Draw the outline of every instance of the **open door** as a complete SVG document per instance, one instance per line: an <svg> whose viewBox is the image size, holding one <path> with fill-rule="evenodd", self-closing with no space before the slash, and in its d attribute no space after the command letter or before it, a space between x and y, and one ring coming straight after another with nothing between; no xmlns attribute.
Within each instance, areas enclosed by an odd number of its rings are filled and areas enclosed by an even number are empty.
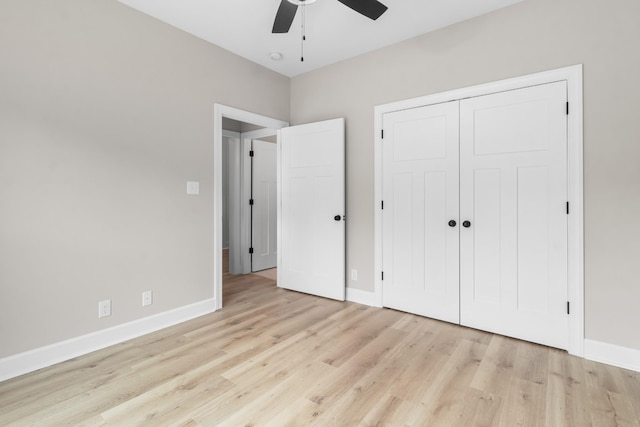
<svg viewBox="0 0 640 427"><path fill-rule="evenodd" d="M345 300L345 199L344 118L284 128L278 132L278 169L279 173L278 190L278 287L339 300Z"/></svg>
<svg viewBox="0 0 640 427"><path fill-rule="evenodd" d="M255 272L276 267L277 263L277 208L277 147L275 143L258 140L253 140L251 153L251 181L251 255L251 271Z"/></svg>

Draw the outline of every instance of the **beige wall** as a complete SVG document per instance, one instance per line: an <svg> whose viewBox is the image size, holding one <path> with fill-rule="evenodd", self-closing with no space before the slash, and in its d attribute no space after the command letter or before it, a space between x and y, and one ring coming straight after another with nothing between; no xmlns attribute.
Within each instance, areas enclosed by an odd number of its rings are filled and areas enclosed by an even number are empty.
<svg viewBox="0 0 640 427"><path fill-rule="evenodd" d="M347 121L348 269L359 269L358 281L349 283L350 287L373 291L373 107L380 104L576 64L584 64L585 224L585 282L586 338L640 349L640 334L636 331L640 321L640 221L636 220L640 207L640 85L640 3L636 0L619 0L612 2L597 0L527 0L514 6L344 62L293 78L291 86L291 122L295 124L343 116Z"/></svg>
<svg viewBox="0 0 640 427"><path fill-rule="evenodd" d="M113 0L1 0L0 5L0 339L0 358L213 297L213 106L216 102L284 120L289 119L289 79L256 65L148 17ZM97 302L109 298L113 300L113 316L97 319ZM200 180L200 197L185 196L186 180ZM154 305L141 308L141 291L154 290Z"/></svg>

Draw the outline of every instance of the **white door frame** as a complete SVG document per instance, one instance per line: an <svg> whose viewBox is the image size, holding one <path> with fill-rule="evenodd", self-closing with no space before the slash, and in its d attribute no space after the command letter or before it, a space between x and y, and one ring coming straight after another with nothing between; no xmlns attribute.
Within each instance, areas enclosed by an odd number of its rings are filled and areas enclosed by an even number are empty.
<svg viewBox="0 0 640 427"><path fill-rule="evenodd" d="M229 162L228 205L227 209L229 228L229 270L231 274L236 274L240 272L242 268L241 243L241 225L240 216L242 211L240 202L241 200L241 172L242 168L241 161L241 144L240 133L223 129L222 132L223 137L233 138L233 142L229 148L229 157L223 160Z"/></svg>
<svg viewBox="0 0 640 427"><path fill-rule="evenodd" d="M382 213L381 209L382 197L382 131L383 115L386 113L472 97L560 81L567 81L569 109L568 122L568 197L570 205L570 214L568 218L568 299L571 304L571 314L569 318L569 340L568 353L583 357L584 353L584 246L583 165L583 71L581 64L563 68L460 89L376 106L374 110L374 131L375 138L374 151L375 187L374 208L374 275L375 279L374 296L377 305L382 307Z"/></svg>
<svg viewBox="0 0 640 427"><path fill-rule="evenodd" d="M288 122L283 121L252 113L222 104L214 103L214 130L213 153L213 170L214 174L213 197L214 208L213 217L214 224L213 237L213 290L216 310L222 308L222 235L223 231L222 222L222 126L223 117L260 126L264 128L279 129L289 126Z"/></svg>

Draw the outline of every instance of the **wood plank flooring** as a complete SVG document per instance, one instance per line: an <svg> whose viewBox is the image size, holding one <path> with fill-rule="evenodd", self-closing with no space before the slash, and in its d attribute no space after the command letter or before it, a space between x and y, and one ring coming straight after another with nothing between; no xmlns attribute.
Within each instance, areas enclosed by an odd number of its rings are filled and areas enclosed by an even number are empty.
<svg viewBox="0 0 640 427"><path fill-rule="evenodd" d="M273 280L255 275L225 277L225 307L218 312L24 376L0 383L0 426L448 426L640 426L640 374L577 358L558 350L391 310L328 300L275 288Z"/></svg>

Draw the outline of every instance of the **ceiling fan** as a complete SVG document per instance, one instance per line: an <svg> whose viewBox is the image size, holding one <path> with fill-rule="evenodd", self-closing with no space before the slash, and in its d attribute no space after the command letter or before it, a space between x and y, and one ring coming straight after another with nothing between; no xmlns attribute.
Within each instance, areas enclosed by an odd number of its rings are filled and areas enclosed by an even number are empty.
<svg viewBox="0 0 640 427"><path fill-rule="evenodd" d="M273 26L272 33L287 33L291 26L299 6L303 6L314 2L316 0L281 0L275 19ZM379 18L388 8L377 0L338 0L343 4L355 11L373 20Z"/></svg>

